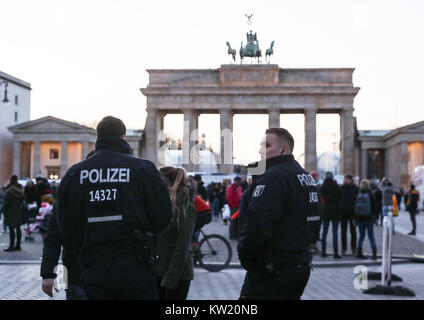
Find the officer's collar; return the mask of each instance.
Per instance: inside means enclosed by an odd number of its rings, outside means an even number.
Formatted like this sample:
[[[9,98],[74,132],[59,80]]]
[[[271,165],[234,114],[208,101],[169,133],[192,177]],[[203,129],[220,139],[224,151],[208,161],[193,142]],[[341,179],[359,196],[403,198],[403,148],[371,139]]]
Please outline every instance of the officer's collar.
[[[247,166],[249,168],[257,168],[257,167],[261,168],[264,164],[265,162],[265,169],[269,169],[268,168],[280,163],[295,159],[293,158],[295,157],[291,154],[287,155],[281,155],[263,160],[252,163]]]
[[[117,137],[112,137],[107,136],[99,138],[98,138],[96,142],[96,151],[100,150],[101,149],[106,149],[118,152],[127,153],[129,154],[131,149],[129,145],[126,141],[122,139]]]

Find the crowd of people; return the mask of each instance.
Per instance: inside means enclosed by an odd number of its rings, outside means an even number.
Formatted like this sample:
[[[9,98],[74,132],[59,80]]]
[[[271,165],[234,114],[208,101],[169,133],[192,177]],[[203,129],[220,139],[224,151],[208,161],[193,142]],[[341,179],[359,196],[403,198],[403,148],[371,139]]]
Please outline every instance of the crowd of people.
[[[333,257],[337,259],[343,258],[339,253],[339,224],[341,231],[341,254],[347,254],[347,240],[348,230],[350,234],[350,243],[351,253],[362,259],[366,258],[362,251],[364,240],[367,234],[372,250],[372,259],[377,259],[377,247],[374,232],[374,226],[382,225],[383,217],[387,216],[395,204],[400,206],[403,199],[406,210],[409,212],[413,230],[408,235],[416,235],[416,216],[418,212],[419,194],[411,182],[409,191],[405,193],[402,188],[397,188],[390,178],[385,177],[379,183],[365,179],[361,180],[358,187],[351,175],[345,175],[343,184],[339,187],[332,173],[326,172],[323,182],[319,187],[321,201],[321,218],[322,224],[315,229],[311,247],[315,252],[319,252],[317,241],[322,240],[321,257],[327,257],[327,237],[330,226],[332,231]],[[310,173],[318,184],[319,174],[315,171]],[[395,222],[392,215],[391,221],[392,231],[395,235]],[[320,239],[320,231],[322,227],[322,233]]]
[[[55,198],[55,194],[57,187],[55,183],[50,184],[47,179],[40,176],[35,179],[35,183],[29,178],[24,185],[20,184],[16,175],[12,175],[0,190],[0,210],[3,220],[3,232],[9,231],[10,242],[8,247],[4,251],[6,252],[21,251],[22,231],[21,226],[27,224],[26,235],[30,235],[35,229],[35,225],[38,230],[44,236],[47,229],[47,222],[51,212],[46,212],[45,208],[53,205]],[[37,217],[40,217],[38,224],[35,223]]]

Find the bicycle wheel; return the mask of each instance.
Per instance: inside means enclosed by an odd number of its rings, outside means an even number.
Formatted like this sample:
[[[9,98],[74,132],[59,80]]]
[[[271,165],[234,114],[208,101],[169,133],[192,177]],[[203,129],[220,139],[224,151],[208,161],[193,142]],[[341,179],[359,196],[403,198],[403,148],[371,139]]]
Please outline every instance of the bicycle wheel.
[[[211,272],[217,272],[222,270],[226,268],[229,264],[231,260],[232,256],[232,249],[230,244],[228,240],[222,236],[217,234],[210,234],[212,235],[207,235],[200,241],[200,245],[199,249],[200,253],[199,261],[199,265],[203,268]]]

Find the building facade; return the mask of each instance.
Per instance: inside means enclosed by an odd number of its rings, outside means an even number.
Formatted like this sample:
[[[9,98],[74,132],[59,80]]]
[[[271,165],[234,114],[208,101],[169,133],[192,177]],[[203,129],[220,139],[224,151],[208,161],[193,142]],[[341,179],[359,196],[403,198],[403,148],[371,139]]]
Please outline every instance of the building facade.
[[[359,174],[361,178],[375,178],[390,177],[396,185],[408,188],[409,184],[413,181],[415,167],[419,166],[424,164],[424,121],[422,121],[392,130],[360,130],[357,132],[356,155],[359,160]]]
[[[51,179],[56,179],[61,178],[69,167],[85,158],[89,151],[93,150],[95,146],[96,136],[96,132],[94,129],[75,123],[56,118],[51,116],[47,116],[39,119],[22,123],[9,127],[9,131],[13,134],[13,173],[21,177],[34,178],[38,176],[42,176]]]
[[[79,124],[50,116],[48,116],[35,120],[29,121],[12,126],[8,128],[13,135],[13,168],[12,172],[22,178],[34,178],[38,176],[46,177],[50,179],[57,179],[62,178],[68,168],[74,164],[84,159],[90,151],[95,149],[95,144],[97,137],[96,130]],[[141,156],[140,152],[143,133],[143,130],[127,130],[127,141],[130,145],[132,154],[137,157]]]
[[[30,83],[24,81],[0,71],[0,153],[0,184],[3,184],[10,176],[12,172],[13,162],[13,135],[7,128],[13,125],[30,120],[30,99],[31,87]],[[5,95],[7,95],[8,103],[4,103]]]

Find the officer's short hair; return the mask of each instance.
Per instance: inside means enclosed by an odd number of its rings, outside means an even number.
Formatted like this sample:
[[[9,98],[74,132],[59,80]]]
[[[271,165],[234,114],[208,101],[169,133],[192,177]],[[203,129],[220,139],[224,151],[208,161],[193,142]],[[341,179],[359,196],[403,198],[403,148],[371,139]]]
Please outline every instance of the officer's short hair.
[[[270,128],[266,130],[265,134],[273,134],[277,135],[279,139],[284,140],[288,145],[290,149],[290,152],[293,152],[294,146],[294,141],[293,137],[289,132],[287,129],[276,127],[272,128]]]
[[[97,134],[98,138],[107,136],[110,137],[122,137],[126,132],[126,127],[122,120],[119,119],[112,116],[106,116],[99,122],[96,129],[97,130]]]

